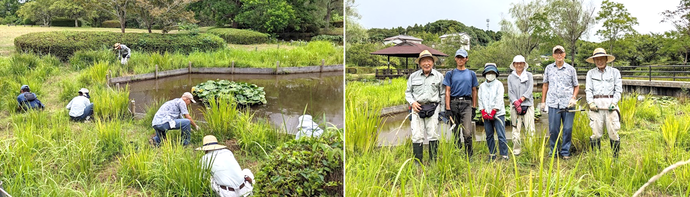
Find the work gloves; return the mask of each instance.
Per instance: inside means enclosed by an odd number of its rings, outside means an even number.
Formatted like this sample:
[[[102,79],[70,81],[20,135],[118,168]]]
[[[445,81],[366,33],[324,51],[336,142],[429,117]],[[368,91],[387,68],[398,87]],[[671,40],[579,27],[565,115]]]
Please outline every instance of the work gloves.
[[[488,120],[494,120],[494,117],[496,113],[496,110],[494,109],[489,113],[486,112],[486,109],[485,109],[481,111],[483,119]]]
[[[517,99],[517,100],[513,102],[513,105],[518,113],[522,113],[522,109],[521,106],[520,106],[523,101],[519,99]]]
[[[591,102],[593,103],[590,103],[588,104],[591,111],[593,111],[597,112],[599,110],[595,103]]]
[[[614,111],[615,109],[615,105],[613,104],[611,104],[608,110],[610,111]]]
[[[570,108],[575,107],[577,104],[577,100],[573,98],[572,98],[569,103],[567,107]]]

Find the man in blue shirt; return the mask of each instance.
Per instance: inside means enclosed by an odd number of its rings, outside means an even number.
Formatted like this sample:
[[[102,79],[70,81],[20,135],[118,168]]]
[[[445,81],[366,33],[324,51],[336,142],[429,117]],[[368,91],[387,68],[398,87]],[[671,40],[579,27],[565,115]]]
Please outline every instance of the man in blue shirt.
[[[466,62],[469,60],[467,51],[463,49],[456,50],[455,58],[457,69],[454,69],[446,73],[443,83],[446,86],[445,91],[445,108],[448,115],[455,122],[456,126],[453,132],[456,140],[456,145],[459,149],[462,148],[462,140],[464,140],[465,151],[469,159],[469,157],[473,155],[472,147],[473,127],[472,129],[471,121],[475,114],[475,110],[477,106],[477,88],[479,85],[475,72],[466,68]]]
[[[17,101],[19,105],[19,109],[25,111],[31,109],[44,109],[44,105],[38,100],[36,95],[34,93],[30,92],[30,89],[28,85],[22,85],[20,89],[20,93],[17,97]]]

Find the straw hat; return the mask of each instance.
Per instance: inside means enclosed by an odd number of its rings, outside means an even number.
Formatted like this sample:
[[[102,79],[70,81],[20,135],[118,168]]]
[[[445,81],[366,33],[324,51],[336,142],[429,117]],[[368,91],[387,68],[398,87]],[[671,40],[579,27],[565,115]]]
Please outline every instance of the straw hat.
[[[115,43],[114,46],[114,48],[118,48],[120,45],[120,43]]]
[[[415,59],[415,63],[419,64],[419,60],[421,60],[423,58],[428,57],[432,57],[434,62],[434,63],[438,61],[438,58],[432,55],[428,50],[425,50],[420,53],[419,58]]]
[[[518,55],[514,57],[512,63],[510,65],[510,69],[512,70],[516,70],[514,66],[514,63],[519,62],[523,62],[525,63],[524,70],[527,70],[529,66],[528,65],[525,60],[525,59],[522,55]]]
[[[605,63],[609,63],[615,60],[615,57],[611,55],[608,55],[604,49],[602,48],[596,48],[593,53],[593,56],[592,56],[585,60],[590,63],[594,63],[594,58],[599,57],[607,57],[607,62]]]
[[[197,150],[206,151],[217,150],[221,149],[226,148],[226,146],[217,144],[219,143],[216,137],[212,135],[208,135],[203,138],[203,146],[195,149]]]

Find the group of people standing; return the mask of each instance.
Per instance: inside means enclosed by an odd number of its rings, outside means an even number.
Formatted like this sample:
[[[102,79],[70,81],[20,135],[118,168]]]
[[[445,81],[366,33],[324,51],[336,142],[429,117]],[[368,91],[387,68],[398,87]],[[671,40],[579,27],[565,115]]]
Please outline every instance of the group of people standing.
[[[432,67],[439,60],[427,50],[423,51],[415,61],[422,68],[411,74],[407,82],[406,99],[412,109],[412,117],[411,122],[413,153],[418,165],[422,161],[425,136],[429,143],[429,157],[433,162],[437,157],[438,141],[437,127],[439,122],[439,116],[446,116],[450,121],[455,143],[458,149],[464,148],[465,156],[472,158],[474,130],[472,120],[478,111],[483,119],[490,162],[499,159],[509,160],[509,151],[505,130],[504,84],[496,78],[501,74],[496,63],[486,63],[481,73],[485,80],[480,85],[475,71],[469,70],[466,65],[469,60],[467,50],[460,49],[455,52],[456,68],[443,75]],[[571,139],[575,112],[582,110],[577,109],[579,86],[577,73],[574,67],[565,62],[565,49],[559,45],[551,49],[555,62],[546,66],[544,71],[540,109],[548,113],[549,135],[549,155],[558,156],[564,159],[570,159]],[[607,54],[604,49],[598,47],[586,61],[597,65],[588,72],[586,78],[586,99],[589,106],[590,124],[593,134],[590,138],[590,145],[592,149],[600,150],[600,141],[605,125],[608,132],[613,152],[613,157],[617,157],[620,146],[618,131],[620,127],[620,112],[617,104],[621,97],[622,81],[619,70],[606,65],[616,58]],[[522,55],[516,55],[509,66],[512,71],[507,78],[508,96],[511,113],[513,143],[512,154],[518,156],[521,152],[521,132],[523,128],[533,137],[535,130],[534,114],[536,102],[533,95],[534,75],[526,70],[530,67]],[[494,135],[497,135],[500,158],[496,154],[496,146]]]

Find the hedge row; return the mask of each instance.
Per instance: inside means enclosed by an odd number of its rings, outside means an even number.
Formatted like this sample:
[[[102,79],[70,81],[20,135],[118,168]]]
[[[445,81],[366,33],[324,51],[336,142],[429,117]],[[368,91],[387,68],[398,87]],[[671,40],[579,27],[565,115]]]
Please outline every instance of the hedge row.
[[[269,38],[268,34],[258,32],[250,30],[239,29],[229,28],[212,28],[207,31],[207,33],[216,35],[224,39],[227,43],[236,44],[259,44],[268,42]]]
[[[14,43],[17,51],[22,52],[32,52],[40,54],[51,54],[65,61],[78,50],[95,50],[105,48],[112,48],[114,44],[118,42],[126,45],[132,49],[133,53],[140,52],[175,52],[188,53],[196,51],[209,51],[225,47],[226,45],[221,38],[214,35],[202,34],[197,35],[179,34],[160,34],[138,33],[129,33],[123,34],[115,32],[86,32],[64,31],[56,31],[54,32],[39,32],[26,34],[15,38]]]
[[[55,19],[51,21],[51,26],[60,27],[74,27],[75,22],[74,21],[73,19]],[[82,21],[79,21],[78,19],[78,26],[81,27],[82,25]]]
[[[341,44],[343,43],[343,36],[341,35],[319,35],[311,38],[311,41],[328,41]]]
[[[121,28],[121,24],[120,24],[119,20],[106,20],[108,21],[104,21],[101,26],[107,28]]]

